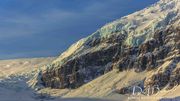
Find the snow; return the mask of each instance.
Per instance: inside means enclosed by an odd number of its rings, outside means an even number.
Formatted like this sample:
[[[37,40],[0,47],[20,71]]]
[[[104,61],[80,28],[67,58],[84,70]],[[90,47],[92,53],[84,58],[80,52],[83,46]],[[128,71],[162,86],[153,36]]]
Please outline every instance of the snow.
[[[165,1],[161,0],[163,1],[159,1],[158,3],[151,6],[140,11],[124,17],[120,19],[106,25],[100,29],[89,37],[109,37],[107,36],[116,31],[120,31],[126,30],[128,33],[128,38],[131,38],[133,35],[134,37],[146,35],[150,36],[151,32],[152,34],[154,30],[165,28],[166,26],[172,22],[172,20],[180,16],[179,11],[178,12],[180,5],[179,7],[180,3],[179,4],[178,0],[172,0],[167,2],[167,0]],[[128,41],[132,41],[132,39],[127,39],[127,44],[132,45],[130,44],[133,44]],[[146,39],[148,40],[150,37]]]
[[[37,95],[35,91],[28,86],[27,81],[32,77],[33,73],[37,68],[36,67],[43,65],[52,61],[55,58],[35,58],[33,59],[26,59],[8,60],[1,60],[0,63],[0,70],[2,74],[0,76],[0,101],[38,101],[38,99],[36,99]],[[44,101],[46,101],[45,99]]]

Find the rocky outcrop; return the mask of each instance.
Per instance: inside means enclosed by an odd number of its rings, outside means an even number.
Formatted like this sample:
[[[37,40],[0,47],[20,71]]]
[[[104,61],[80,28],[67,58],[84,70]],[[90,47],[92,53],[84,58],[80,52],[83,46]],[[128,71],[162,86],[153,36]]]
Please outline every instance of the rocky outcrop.
[[[170,89],[174,87],[175,86],[176,86],[180,85],[180,68],[176,68],[178,69],[175,69],[172,73],[170,77],[169,86],[168,84],[168,89]]]
[[[51,69],[45,71],[42,76],[43,85],[47,87],[58,88],[75,88],[80,86],[85,83],[90,81],[99,76],[104,74],[104,73],[109,71],[112,70],[112,61],[114,57],[114,56],[118,50],[118,48],[122,42],[123,41],[122,39],[123,35],[121,38],[112,36],[108,39],[102,39],[98,41],[97,40],[93,40],[86,45],[89,45],[90,47],[94,47],[94,50],[90,52],[88,52],[75,58],[73,58],[69,60],[62,65],[60,65],[58,66],[58,63],[50,65]],[[100,50],[95,50],[97,49],[99,44],[107,44]],[[54,69],[55,64],[59,68]]]
[[[144,83],[145,88],[148,87],[152,87],[158,85],[160,89],[164,88],[165,86],[169,85],[169,88],[173,88],[174,86],[179,85],[180,81],[179,83],[179,65],[177,65],[180,61],[180,56],[179,52],[180,48],[178,46],[180,45],[179,42],[180,40],[178,40],[176,39],[180,37],[180,31],[179,27],[173,28],[172,26],[165,31],[164,30],[165,35],[164,38],[166,39],[162,42],[165,43],[162,45],[168,47],[167,51],[163,53],[162,51],[160,55],[161,56],[157,56],[163,59],[161,59],[162,62],[160,63],[163,63],[167,66],[162,65],[162,66],[158,68],[157,72],[155,73],[151,76],[147,77],[146,81],[145,79],[145,85]],[[169,65],[168,63],[169,60]]]

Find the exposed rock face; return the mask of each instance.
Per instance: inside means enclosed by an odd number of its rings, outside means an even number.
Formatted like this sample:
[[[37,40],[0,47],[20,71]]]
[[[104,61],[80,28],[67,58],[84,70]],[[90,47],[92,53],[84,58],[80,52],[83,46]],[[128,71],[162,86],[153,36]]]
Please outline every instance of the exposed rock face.
[[[180,37],[180,31],[179,27],[174,28],[172,27],[171,27],[163,32],[166,34],[163,34],[165,39],[162,42],[164,43],[163,46],[167,47],[166,52],[161,52],[160,56],[157,57],[161,57],[161,63],[166,63],[166,61],[170,61],[170,62],[167,66],[163,66],[159,67],[157,71],[151,76],[146,79],[145,82],[144,86],[147,87],[151,87],[157,85],[158,85],[160,89],[161,89],[167,85],[169,84],[169,87],[173,88],[172,87],[180,84],[179,79],[179,65],[177,65],[180,61],[180,52],[179,54],[180,48],[178,47],[180,44],[179,45],[180,40],[176,39]],[[159,63],[158,65],[160,65]]]
[[[175,65],[179,62],[180,48],[180,22],[179,7],[178,9],[179,4],[178,0],[166,0],[165,2],[161,1],[155,5],[139,12],[128,16],[107,25],[103,27],[94,33],[90,36],[74,44],[55,61],[50,65],[46,66],[46,70],[42,71],[42,75],[41,77],[42,83],[45,87],[60,88],[76,88],[104,74],[113,69],[117,69],[121,71],[132,69],[135,69],[136,72],[148,71],[155,70],[156,72],[150,76],[145,79],[144,84],[144,88],[153,86],[158,85],[162,88],[168,85],[172,87],[179,83],[179,69],[177,69],[179,65]],[[170,61],[169,65],[163,66],[168,61]],[[160,18],[150,19],[155,16]],[[163,16],[157,14],[165,14]],[[177,83],[173,84],[175,80]],[[153,22],[152,24],[147,22]],[[122,91],[126,90],[126,87]],[[151,12],[152,14],[146,13]],[[147,14],[147,16],[142,16],[145,15]],[[153,12],[156,11],[157,13]]]
[[[180,84],[180,74],[179,76],[180,70],[180,64],[179,66],[180,59],[180,55],[179,51],[180,51],[179,45],[180,40],[178,40],[176,39],[180,37],[180,31],[179,27],[174,27],[172,26],[163,31],[157,31],[159,32],[155,33],[154,38],[155,39],[148,41],[140,46],[138,52],[136,52],[136,57],[134,62],[135,63],[129,62],[133,60],[127,59],[121,59],[120,62],[121,63],[115,66],[118,66],[120,70],[125,69],[129,69],[129,65],[132,64],[136,64],[131,66],[133,68],[138,72],[145,70],[148,71],[152,70],[155,72],[154,73],[146,77],[145,81],[144,79],[144,85],[140,87],[147,93],[148,89],[152,89],[154,87],[158,87],[158,89],[155,89],[154,92],[155,93],[159,90],[164,89],[162,88],[166,87],[169,89],[170,89]],[[130,92],[132,93],[132,88],[134,85],[131,86],[122,88],[117,91],[122,94],[127,94]],[[157,37],[157,36],[161,36],[162,37]],[[128,63],[125,62],[128,60]],[[123,58],[127,58],[127,55],[126,57]],[[123,64],[126,63],[126,65]],[[126,61],[121,61],[124,60]]]
[[[89,45],[95,48],[97,48],[93,45],[102,44],[108,44],[100,50],[95,50],[92,52],[86,53],[76,58],[71,59],[60,66],[60,68],[53,70],[50,69],[43,73],[42,77],[42,81],[43,81],[45,86],[55,88],[66,88],[64,87],[70,88],[74,88],[78,87],[83,84],[99,76],[104,74],[104,72],[108,72],[108,71],[112,70],[112,61],[117,51],[119,46],[120,46],[121,42],[122,39],[118,40],[114,38],[119,38],[117,37],[112,37],[112,38],[105,40],[100,40],[100,43],[97,43],[97,41],[93,41],[87,44]]]
[[[171,54],[176,54],[176,57],[169,58],[169,62],[170,60],[172,61],[172,65],[170,65],[162,72],[158,72],[158,73],[151,76],[147,79],[146,78],[144,87],[158,85],[162,87],[166,86],[169,82],[171,82],[170,86],[176,85],[172,83],[175,81],[179,84],[179,69],[175,69],[175,65],[173,66],[173,64],[176,64],[179,62],[179,47],[178,49],[179,44],[179,40],[176,39],[180,37],[179,36],[180,30],[176,28],[172,27],[170,27],[164,31],[158,31],[154,34],[153,39],[148,41],[141,45],[137,47],[137,46],[133,47],[120,45],[123,43],[123,39],[119,40],[114,40],[114,38],[110,37],[110,39],[99,40],[101,41],[99,42],[93,41],[88,44],[93,45],[93,47],[96,47],[95,43],[96,44],[107,44],[106,47],[102,48],[101,50],[97,50],[89,53],[84,54],[75,58],[71,59],[59,67],[61,68],[54,69],[50,69],[44,72],[42,76],[42,82],[43,80],[45,86],[55,88],[74,88],[78,87],[91,80],[113,69],[114,68],[118,69],[121,71],[130,69],[134,69],[138,72],[140,72],[146,70],[151,70],[156,69],[160,66],[166,61],[162,60],[171,56]],[[54,66],[59,64],[55,64],[51,66]],[[173,72],[171,76],[171,71],[174,71]]]
[[[176,68],[172,73],[170,77],[169,85],[169,89],[175,86],[180,85],[180,68]]]

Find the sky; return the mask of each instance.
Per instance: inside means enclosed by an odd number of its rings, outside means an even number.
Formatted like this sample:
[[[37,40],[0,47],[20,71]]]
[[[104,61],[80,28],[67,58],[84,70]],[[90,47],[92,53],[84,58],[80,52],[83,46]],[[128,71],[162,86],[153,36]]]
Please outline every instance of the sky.
[[[129,14],[142,9],[158,1],[159,0],[0,0],[0,59],[28,58],[36,57],[40,57],[57,56],[67,49],[70,45],[78,40],[87,36],[94,32],[105,24]]]

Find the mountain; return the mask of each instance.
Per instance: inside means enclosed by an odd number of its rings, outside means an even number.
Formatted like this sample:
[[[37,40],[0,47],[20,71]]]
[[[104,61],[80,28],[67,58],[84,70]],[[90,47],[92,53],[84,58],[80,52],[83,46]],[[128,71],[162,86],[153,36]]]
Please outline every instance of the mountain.
[[[117,101],[158,101],[180,101],[180,31],[180,0],[160,0],[160,1],[142,10],[126,16],[107,24],[89,36],[80,40],[74,44],[57,58],[42,58],[26,59],[4,60],[0,60],[0,101],[37,101],[41,100],[46,101]]]
[[[133,69],[137,72],[150,71],[156,71],[152,76],[148,76],[144,82],[144,87],[148,86],[152,86],[156,84],[161,84],[159,86],[163,87],[169,84],[173,87],[175,84],[170,83],[177,79],[177,83],[179,84],[179,68],[179,40],[180,34],[179,30],[180,16],[179,9],[180,11],[180,4],[179,0],[161,0],[155,4],[142,10],[121,18],[115,21],[104,26],[91,35],[87,37],[82,39],[71,46],[68,50],[63,53],[54,61],[49,65],[45,67],[46,69],[42,71],[41,79],[42,83],[45,87],[58,88],[77,88],[106,73],[114,69],[118,69],[120,72]],[[160,82],[156,82],[156,80],[160,80]],[[170,76],[177,75],[174,77]],[[158,72],[161,71],[161,73]]]
[[[132,88],[134,85],[142,87],[145,93],[148,93],[149,88],[158,86],[158,89],[154,90],[152,94],[154,94],[164,90],[171,90],[180,84],[180,39],[180,0],[160,0],[160,1],[142,10],[121,18],[111,23],[107,24],[89,36],[80,40],[74,44],[50,64],[43,66],[41,71],[36,76],[36,80],[32,79],[32,86],[39,87],[39,86],[48,87],[55,89],[71,89],[74,91],[67,91],[64,96],[70,96],[78,94],[80,95],[83,94],[87,96],[90,94],[81,90],[83,89],[88,89],[88,85],[94,85],[95,88],[89,96],[104,96],[108,94],[112,94],[112,91],[114,91],[118,94],[128,94],[132,93]],[[97,80],[100,80],[99,85]],[[127,84],[122,84],[124,82]]]

